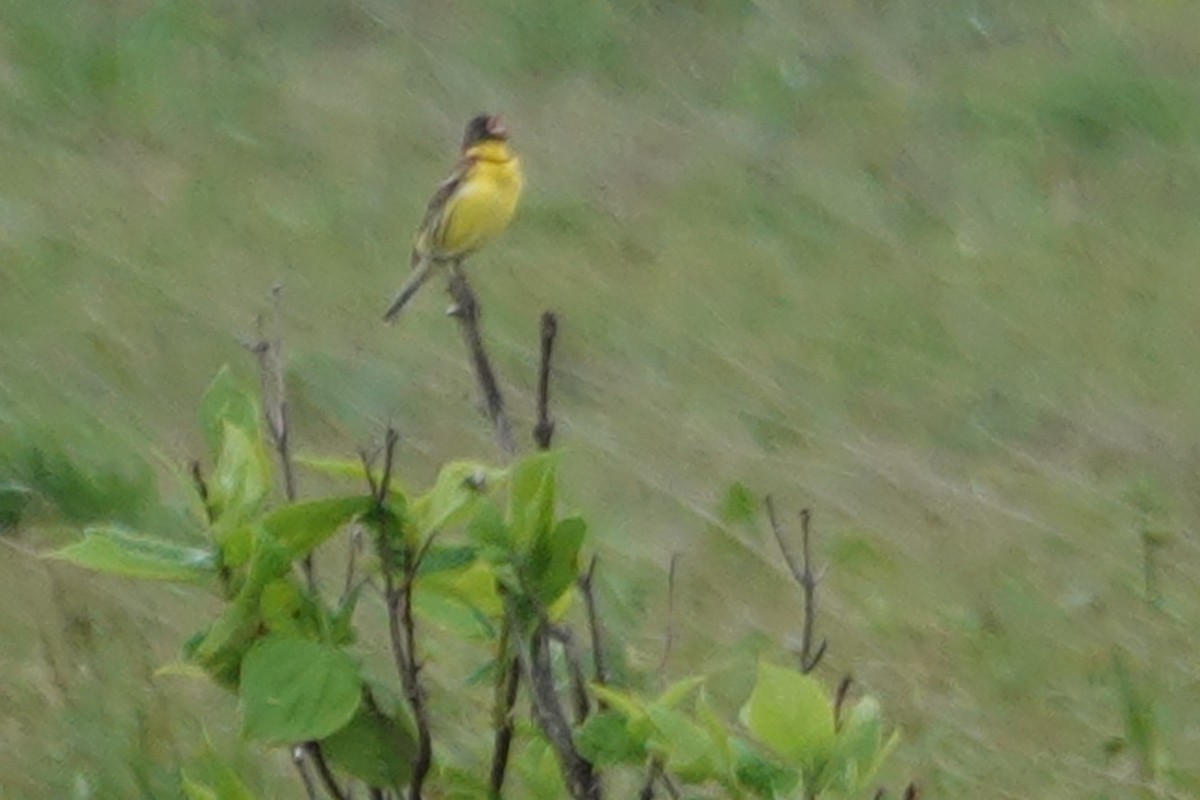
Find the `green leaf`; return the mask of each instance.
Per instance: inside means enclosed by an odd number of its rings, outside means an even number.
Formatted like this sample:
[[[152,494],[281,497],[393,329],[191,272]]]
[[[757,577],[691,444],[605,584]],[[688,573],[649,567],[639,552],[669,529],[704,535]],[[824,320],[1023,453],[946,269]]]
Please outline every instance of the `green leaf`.
[[[467,539],[478,546],[483,557],[495,562],[502,560],[512,554],[512,534],[497,506],[492,501],[482,501],[475,516],[467,526]]]
[[[302,455],[293,457],[296,464],[312,471],[328,477],[350,479],[365,487],[369,484],[366,479],[367,473],[361,460],[333,459]],[[389,488],[391,494],[401,495],[406,493],[394,473],[389,479]],[[371,474],[372,482],[377,483],[381,476],[378,470],[373,470]]]
[[[414,597],[414,607],[420,617],[463,638],[473,640],[490,640],[495,638],[496,632],[486,614],[471,604],[449,594],[418,590]]]
[[[576,744],[581,754],[598,767],[609,767],[621,764],[639,765],[644,763],[647,756],[645,738],[640,739],[632,735],[624,715],[614,711],[607,710],[591,716],[577,732]]]
[[[248,434],[251,439],[257,439],[261,431],[260,405],[255,394],[239,385],[226,364],[218,372],[206,390],[200,405],[200,422],[207,442],[214,457],[221,451],[225,424],[231,424]]]
[[[529,587],[543,607],[548,607],[574,584],[578,573],[578,555],[586,534],[586,524],[581,517],[571,517],[560,521],[552,530],[547,530],[536,538],[529,554],[526,577]]]
[[[271,488],[270,463],[259,439],[238,426],[226,421],[223,428],[221,451],[208,485],[210,493],[210,503],[217,520],[228,526],[244,520],[257,512]]]
[[[88,528],[82,540],[52,553],[46,557],[63,560],[91,570],[144,579],[186,582],[203,582],[216,577],[216,561],[214,552],[204,549],[185,547],[161,540],[131,533],[120,528]]]
[[[818,767],[828,755],[834,739],[834,723],[831,703],[823,686],[815,679],[798,671],[761,661],[759,665],[756,684],[743,711],[744,721],[757,738],[789,764],[802,767],[807,771]]]
[[[536,454],[525,459],[514,468],[509,494],[509,522],[513,537],[518,546],[535,541],[539,532],[543,532],[550,527],[554,516],[555,502],[556,471],[559,454],[555,451]]]
[[[503,475],[503,471],[492,469],[475,462],[451,462],[443,467],[433,488],[411,503],[409,517],[419,539],[423,541],[431,533],[469,518],[476,505]]]
[[[433,575],[438,573],[465,569],[475,562],[476,556],[476,548],[472,546],[434,546],[429,547],[418,568],[418,576],[424,576]]]
[[[304,557],[354,519],[370,510],[373,500],[364,496],[346,496],[290,504],[270,512],[262,520],[263,529],[284,547],[289,557],[293,559]]]
[[[784,768],[764,758],[746,743],[737,738],[731,740],[735,763],[735,775],[737,782],[761,798],[773,799],[783,797],[803,796],[797,789],[800,784],[800,775],[797,771]]]
[[[215,790],[207,786],[192,780],[184,773],[181,777],[181,789],[186,800],[223,800],[217,794]]]
[[[655,701],[655,705],[668,709],[675,708],[705,682],[705,676],[692,676],[680,680],[668,687]]]
[[[327,737],[349,723],[358,709],[362,698],[362,686],[357,665],[347,653],[332,646],[304,639],[275,635],[262,639],[251,648],[242,663],[240,689],[244,736],[270,744],[285,744]]]
[[[20,521],[26,509],[33,497],[33,491],[23,486],[12,483],[0,483],[0,530],[15,527]]]
[[[884,751],[894,744],[895,734],[886,746],[883,740],[883,720],[878,701],[874,697],[866,696],[857,702],[845,717],[842,725],[836,736],[826,769],[822,773],[817,787],[819,791],[827,788],[850,796],[864,791],[886,755]]]
[[[652,704],[647,711],[657,733],[650,741],[650,747],[665,754],[667,767],[684,781],[695,783],[721,779],[724,774],[718,748],[703,728],[684,714]]]
[[[387,715],[372,703],[364,702],[348,724],[321,742],[323,751],[336,767],[374,787],[395,788],[407,782],[410,778],[412,761],[417,751],[416,737],[403,722]]]
[[[598,700],[606,704],[612,709],[634,723],[642,722],[648,719],[647,711],[641,700],[629,693],[596,683],[592,683],[591,688]]]
[[[727,525],[738,525],[752,531],[756,529],[756,524],[760,503],[759,499],[743,484],[739,482],[735,482],[728,487],[719,507],[718,514],[721,521]]]

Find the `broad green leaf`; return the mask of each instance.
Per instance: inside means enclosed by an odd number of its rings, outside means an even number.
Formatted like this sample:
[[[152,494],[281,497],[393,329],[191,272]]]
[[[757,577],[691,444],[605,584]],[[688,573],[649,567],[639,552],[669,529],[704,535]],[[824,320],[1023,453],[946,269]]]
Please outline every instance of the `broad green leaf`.
[[[284,547],[289,557],[294,559],[306,556],[351,521],[371,508],[373,501],[366,496],[347,496],[295,503],[271,511],[262,520],[263,529]]]
[[[469,518],[479,501],[503,476],[503,471],[492,469],[475,462],[451,462],[443,467],[432,490],[411,502],[409,516],[419,540],[423,540],[431,533]]]
[[[423,594],[430,593],[449,597],[459,601],[469,607],[477,609],[489,618],[497,618],[503,614],[503,603],[497,588],[497,582],[491,566],[480,561],[476,561],[465,569],[435,573],[425,577],[416,584],[418,602]]]
[[[414,608],[420,617],[465,639],[478,640],[490,640],[495,638],[496,632],[488,617],[480,610],[456,597],[435,592],[417,591],[414,597]]]
[[[23,486],[12,483],[0,483],[0,530],[7,528],[15,527],[20,521],[23,514],[33,497],[33,491]]]
[[[763,660],[759,665],[756,684],[743,711],[744,722],[757,738],[789,764],[803,767],[807,772],[819,766],[828,755],[834,739],[834,723],[831,703],[824,688],[816,679],[795,670],[777,666]]]
[[[664,708],[656,704],[649,707],[648,712],[656,733],[651,739],[650,746],[664,755],[668,769],[686,782],[695,783],[721,779],[725,772],[721,763],[719,750],[704,728],[682,713]]]
[[[638,739],[631,734],[626,718],[618,712],[607,710],[590,716],[576,734],[576,744],[582,755],[598,767],[610,767],[620,764],[639,765],[645,763],[647,755],[645,738]]]
[[[226,421],[223,428],[221,451],[209,483],[210,504],[219,522],[226,526],[243,521],[257,512],[271,488],[270,462],[259,438],[255,438],[243,428]]]
[[[538,532],[549,528],[554,517],[556,476],[558,452],[551,451],[536,454],[525,459],[514,467],[510,486],[508,517],[513,537],[518,546],[536,540]]]
[[[739,784],[760,797],[770,800],[777,798],[805,796],[798,789],[802,780],[799,771],[784,768],[766,759],[745,742],[735,738],[731,740],[732,750],[735,762],[735,776]]]
[[[216,577],[216,560],[213,552],[203,549],[185,547],[161,540],[131,533],[121,528],[87,528],[82,540],[52,553],[48,557],[63,560],[91,570],[144,579],[186,582],[202,582]]]
[[[731,737],[728,724],[719,717],[713,708],[708,697],[708,693],[702,688],[696,702],[696,718],[705,728],[710,738],[719,751],[723,764],[727,765],[732,763],[732,754],[730,744]]]
[[[586,524],[581,517],[571,517],[560,521],[553,529],[547,529],[535,539],[528,557],[526,579],[528,586],[543,607],[550,605],[575,583],[578,572],[578,554],[586,534]]]
[[[476,558],[476,548],[472,546],[443,546],[431,545],[422,559],[418,568],[418,576],[428,576],[443,572],[462,570],[474,563]]]
[[[248,434],[253,439],[257,439],[261,431],[261,411],[257,395],[239,385],[227,365],[221,368],[206,390],[200,405],[200,423],[211,452],[215,458],[222,448],[223,430],[226,423],[232,424]]]
[[[236,687],[242,658],[258,633],[261,625],[257,610],[257,596],[242,594],[231,601],[203,634],[185,645],[184,654],[187,659],[203,666],[218,684],[230,688]]]
[[[383,788],[395,788],[408,781],[411,774],[411,764],[417,750],[416,738],[404,722],[388,716],[372,703],[364,702],[348,724],[322,741],[323,751],[336,767],[372,786]]]
[[[242,662],[240,689],[244,736],[270,744],[282,744],[325,738],[349,723],[360,706],[362,695],[362,685],[357,665],[347,653],[332,646],[304,639],[274,635],[262,639],[251,648]]]
[[[492,501],[484,500],[479,503],[476,515],[467,526],[467,539],[479,547],[481,556],[491,561],[499,561],[512,556],[512,535],[498,507]]]

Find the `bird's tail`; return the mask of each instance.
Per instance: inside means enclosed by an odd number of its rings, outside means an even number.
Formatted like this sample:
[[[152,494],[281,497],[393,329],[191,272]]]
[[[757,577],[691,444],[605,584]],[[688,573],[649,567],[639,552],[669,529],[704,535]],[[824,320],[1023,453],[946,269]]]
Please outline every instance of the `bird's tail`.
[[[386,311],[384,317],[384,322],[393,322],[399,315],[405,306],[432,274],[434,263],[432,258],[423,257],[416,259],[411,273],[406,281]]]

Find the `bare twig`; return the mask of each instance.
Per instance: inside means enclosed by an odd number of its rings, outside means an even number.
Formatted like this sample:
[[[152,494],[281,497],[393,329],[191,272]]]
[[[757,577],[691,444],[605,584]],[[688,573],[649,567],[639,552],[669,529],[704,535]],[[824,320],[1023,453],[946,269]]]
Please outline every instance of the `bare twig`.
[[[385,431],[383,472],[377,487],[377,502],[381,505],[386,502],[390,488],[392,477],[395,452],[399,437],[397,432],[390,424]],[[368,480],[370,480],[368,469]]]
[[[558,327],[557,316],[552,312],[546,311],[541,318],[541,352],[537,392],[537,421],[534,431],[534,439],[538,449],[547,451],[550,447],[556,425],[549,412],[549,382],[553,349]]]
[[[603,634],[597,608],[593,583],[598,557],[594,554],[589,563],[587,571],[578,579],[577,584],[584,597],[590,634],[593,665],[593,678],[595,682],[602,685],[608,683],[608,678],[603,649]],[[600,706],[602,711],[605,706],[601,701]]]
[[[419,675],[421,667],[417,659],[415,640],[415,622],[413,612],[413,587],[416,563],[414,558],[401,589],[401,618],[404,630],[405,646],[408,658],[402,682],[413,712],[418,734],[418,751],[414,761],[409,796],[410,800],[420,800],[424,781],[432,764],[432,743],[429,717],[424,690],[420,684]]]
[[[306,760],[305,745],[295,745],[291,750],[292,761],[303,783],[307,800],[317,800],[317,793],[315,784],[312,777],[309,772]]]
[[[263,320],[260,314],[257,321],[258,340],[246,347],[257,356],[262,390],[262,402],[265,421],[280,464],[283,477],[285,497],[289,503],[295,501],[297,492],[294,463],[291,451],[289,412],[286,390],[282,344],[282,325],[280,309],[282,288],[279,284],[271,290],[272,304],[273,330],[270,336],[265,333]],[[309,591],[315,593],[316,583],[312,557],[310,553],[303,558],[302,565]]]
[[[513,712],[519,691],[521,671],[519,659],[509,654],[511,630],[506,620],[502,629],[498,660],[508,665],[497,678],[493,752],[489,783],[491,798],[499,798],[504,784],[515,726]]]
[[[673,646],[674,634],[674,601],[677,563],[679,558],[679,553],[672,553],[669,564],[667,596],[668,604],[664,648],[659,667],[659,674],[660,682],[665,683],[668,665]]]
[[[214,521],[214,511],[210,503],[210,496],[206,481],[204,479],[201,466],[199,460],[192,460],[189,466],[191,478],[196,491],[204,509],[206,521],[211,525]]]
[[[312,741],[304,745],[305,756],[313,762],[323,785],[329,795],[337,800],[349,800],[349,795],[338,783],[330,767],[318,742]]]
[[[471,358],[472,364],[485,404],[487,415],[492,424],[497,442],[505,458],[512,458],[515,453],[515,445],[509,421],[504,408],[503,397],[486,351],[480,330],[480,308],[476,297],[464,273],[457,264],[452,264],[449,291],[454,301],[450,314],[459,321],[461,332]]]
[[[907,786],[902,800],[918,800],[919,796],[919,793],[915,783],[911,783]]]
[[[655,796],[655,786],[660,785],[665,789],[669,797],[676,800],[681,796],[679,790],[665,770],[662,761],[659,757],[653,757],[648,765],[646,778],[639,793],[639,800],[652,800]]]
[[[851,675],[847,674],[840,681],[836,691],[833,712],[835,730],[840,730],[842,721],[842,712],[850,689],[853,683],[853,679]]]
[[[566,626],[547,625],[547,631],[550,637],[562,647],[568,666],[570,676],[575,724],[580,725],[585,722],[590,712],[590,700],[587,693],[587,683],[582,666],[582,662],[571,631]]]
[[[811,510],[806,508],[801,511],[802,555],[802,562],[798,563],[788,547],[776,514],[772,496],[766,495],[765,503],[771,528],[791,574],[803,591],[804,601],[804,615],[800,659],[801,670],[806,673],[811,672],[819,664],[827,649],[827,640],[822,639],[814,651],[813,642],[815,624],[817,576],[811,571],[810,548],[810,534]]]
[[[547,628],[540,624],[531,636],[529,658],[525,658],[523,646],[518,648],[529,683],[534,719],[554,750],[569,793],[574,800],[600,800],[602,794],[599,779],[591,763],[580,754],[573,743],[570,726],[555,689],[555,682],[549,654]]]

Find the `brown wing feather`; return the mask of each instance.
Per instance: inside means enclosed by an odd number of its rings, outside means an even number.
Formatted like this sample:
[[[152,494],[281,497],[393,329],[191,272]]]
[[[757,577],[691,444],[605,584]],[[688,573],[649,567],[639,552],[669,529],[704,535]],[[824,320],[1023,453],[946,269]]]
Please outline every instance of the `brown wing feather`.
[[[436,239],[440,230],[445,226],[447,220],[445,213],[448,202],[461,185],[472,163],[472,159],[464,158],[456,166],[450,177],[441,183],[430,199],[416,238],[418,242],[424,237]],[[415,266],[424,255],[414,246],[410,262]]]

